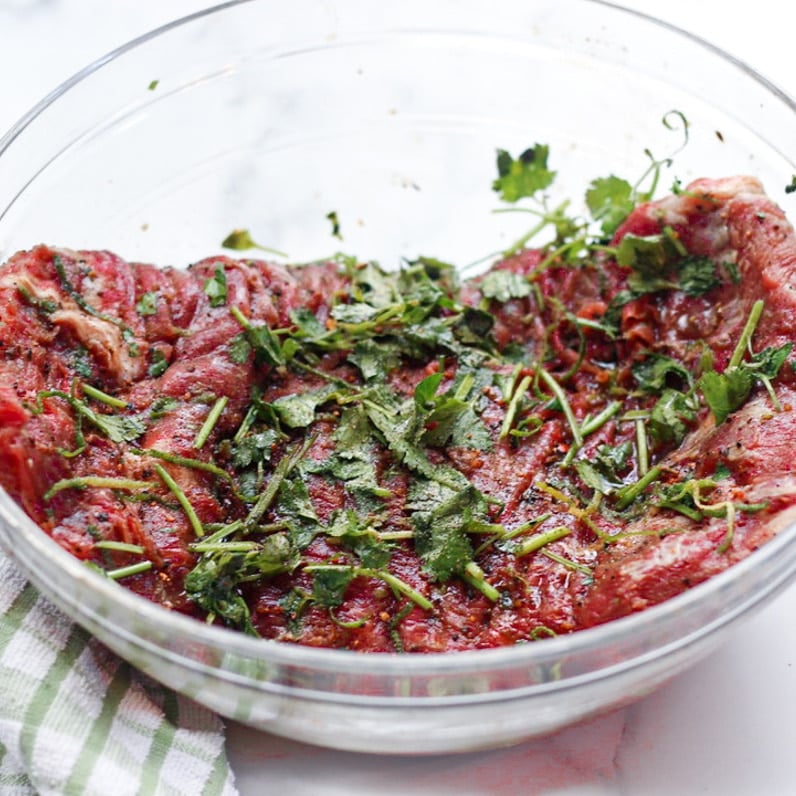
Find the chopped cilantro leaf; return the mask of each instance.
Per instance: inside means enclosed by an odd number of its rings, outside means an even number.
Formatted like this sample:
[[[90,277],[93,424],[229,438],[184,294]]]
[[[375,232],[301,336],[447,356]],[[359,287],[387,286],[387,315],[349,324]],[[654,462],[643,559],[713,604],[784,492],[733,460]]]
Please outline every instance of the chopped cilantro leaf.
[[[336,391],[337,387],[333,385],[326,385],[320,388],[302,393],[296,393],[281,397],[272,402],[271,406],[282,423],[289,428],[305,428],[314,422],[317,407],[328,401]]]
[[[257,247],[248,229],[235,229],[226,236],[222,242],[222,247],[233,250],[245,250]]]
[[[308,492],[307,486],[299,474],[282,481],[277,494],[276,509],[279,519],[285,522],[288,527],[288,532],[292,545],[299,550],[305,549],[320,530],[321,526]]]
[[[485,298],[492,299],[505,303],[511,299],[527,297],[532,291],[531,285],[528,279],[517,273],[506,270],[492,270],[485,275],[479,285],[482,294]]]
[[[279,438],[279,434],[274,429],[267,429],[263,431],[248,435],[234,445],[232,449],[232,460],[233,466],[240,470],[245,469],[257,463],[269,461],[275,445]]]
[[[352,274],[353,286],[352,297],[359,301],[365,302],[374,307],[382,308],[397,302],[399,294],[397,288],[395,275],[385,272],[373,261],[354,267]]]
[[[460,360],[465,363],[479,357],[473,346],[491,351],[492,345],[489,335],[495,322],[495,317],[490,313],[474,307],[465,307],[459,319],[453,327],[453,333],[457,343],[461,343],[465,347],[448,344],[448,347],[458,355]]]
[[[159,419],[165,416],[174,409],[179,406],[179,401],[171,397],[161,396],[152,403],[149,409],[150,418],[154,420]]]
[[[643,236],[627,233],[621,240],[616,251],[616,258],[618,263],[623,266],[630,267],[642,278],[650,279],[661,275],[668,264],[677,256],[677,252],[668,236],[662,234]]]
[[[81,345],[73,349],[71,353],[71,363],[77,375],[84,379],[91,379],[93,375],[92,361],[89,351]]]
[[[713,370],[707,371],[700,377],[698,384],[706,403],[713,414],[717,424],[721,423],[745,402],[750,393],[754,383],[753,375],[748,368],[729,368],[723,373],[719,373]]]
[[[436,581],[448,581],[452,576],[463,573],[468,563],[472,560],[473,552],[467,533],[467,527],[475,516],[483,515],[485,504],[483,496],[473,487],[469,485],[459,491],[454,491],[436,482],[419,479],[411,487],[408,505],[414,510],[411,517],[415,532],[415,547],[423,562],[425,571]]]
[[[616,259],[619,264],[633,269],[626,282],[631,293],[628,300],[643,294],[673,289],[679,289],[691,296],[703,295],[720,284],[715,265],[709,258],[688,255],[677,237],[670,230],[661,234],[646,236],[628,234],[623,237],[616,249]]]
[[[476,375],[465,368],[452,387],[445,394],[424,396],[422,401],[417,401],[418,390],[414,391],[418,410],[427,412],[423,422],[425,427],[421,434],[420,439],[423,444],[430,447],[443,447],[449,444],[455,447],[464,447],[473,449],[486,450],[492,448],[492,439],[490,433],[477,413],[474,400],[467,400],[476,383]],[[479,388],[492,381],[492,373],[488,371],[486,382],[482,371],[476,371],[480,379]],[[436,387],[441,378],[429,383],[433,377],[428,377],[418,385],[418,389],[427,384]]]
[[[353,510],[339,510],[334,513],[326,530],[327,534],[339,540],[348,549],[357,556],[363,567],[374,569],[381,569],[389,563],[391,552],[390,544],[380,539],[369,521],[360,517]]]
[[[290,315],[291,322],[296,325],[298,334],[310,340],[314,340],[325,334],[326,330],[315,314],[309,309],[303,307],[299,307],[291,310]]]
[[[432,403],[437,390],[445,375],[440,371],[426,377],[417,384],[414,391],[414,399],[418,408],[422,410],[427,408]]]
[[[357,302],[348,304],[338,304],[334,306],[331,312],[331,316],[340,323],[353,325],[366,324],[381,316],[381,308],[376,307],[364,302]]]
[[[618,446],[601,445],[593,458],[578,460],[575,464],[578,473],[585,484],[603,495],[610,495],[623,486],[624,482],[620,474],[626,467],[632,451],[632,444],[627,441]]]
[[[380,340],[366,339],[357,343],[352,351],[348,356],[348,361],[359,369],[365,381],[385,381],[388,374],[399,367],[401,363],[401,352],[402,346],[398,340]]]
[[[343,240],[340,229],[340,224],[338,216],[336,211],[332,211],[326,214],[326,219],[330,221],[332,228],[332,235],[340,240]]]
[[[505,302],[515,298],[523,298],[531,294],[531,283],[523,276],[512,271],[495,270],[488,272],[480,282],[481,294],[486,298],[491,298],[497,301]]]
[[[651,353],[643,360],[632,365],[632,373],[640,389],[649,393],[659,393],[667,386],[675,386],[670,383],[674,381],[690,386],[692,382],[691,372],[683,365],[675,359],[661,354]]]
[[[334,432],[333,437],[341,454],[353,458],[359,450],[371,444],[372,429],[367,416],[361,405],[355,405],[346,409],[341,416],[340,422]]]
[[[721,374],[710,368],[704,372],[697,383],[705,401],[714,416],[717,424],[721,423],[733,412],[744,404],[751,392],[756,380],[762,381],[776,403],[776,399],[769,381],[776,377],[793,348],[793,343],[788,343],[776,348],[768,347],[753,355],[746,361],[741,361],[736,364],[732,363]]]
[[[537,144],[523,151],[516,160],[508,151],[502,149],[498,150],[497,159],[498,178],[493,182],[493,188],[504,201],[513,203],[524,197],[530,197],[540,191],[549,187],[555,178],[556,172],[549,170],[547,162],[549,154],[549,146]]]
[[[221,265],[217,265],[215,269],[214,276],[204,281],[203,292],[207,295],[211,307],[219,307],[225,305],[227,300],[227,284],[226,275],[224,269]]]
[[[696,416],[696,407],[692,398],[685,393],[671,388],[664,388],[659,399],[651,410],[648,427],[651,434],[656,440],[678,444],[683,440]]]
[[[395,407],[395,397],[384,389],[379,393],[373,392],[373,398],[381,398],[381,405],[374,400],[369,399],[365,410],[371,422],[381,435],[388,447],[407,468],[430,479],[453,488],[462,488],[468,486],[469,482],[461,472],[450,466],[435,464],[430,461],[418,439],[423,430],[414,400],[403,402]]]
[[[312,595],[299,588],[292,588],[280,601],[280,605],[287,619],[287,626],[290,633],[296,636],[300,634],[303,614],[305,610],[313,601]]]
[[[276,533],[266,537],[262,543],[252,542],[223,541],[199,543],[194,546],[201,554],[198,562],[185,578],[185,590],[188,597],[212,616],[220,618],[225,624],[242,630],[251,635],[258,635],[252,623],[249,609],[240,591],[241,584],[266,578],[293,570],[298,565],[298,554],[285,533]]]
[[[344,410],[339,424],[333,435],[336,446],[334,452],[324,461],[309,460],[302,465],[303,472],[312,472],[342,481],[361,511],[375,511],[383,499],[391,496],[390,492],[378,484],[376,464],[376,448],[373,436],[373,429],[361,406],[355,405]]]
[[[449,444],[455,447],[461,447],[479,450],[488,450],[492,448],[492,436],[482,420],[476,413],[471,403],[452,397],[446,397],[442,400],[438,401],[434,409],[428,416],[426,429],[422,436],[423,443],[431,447],[442,448]]]
[[[158,297],[159,299],[158,293],[154,291],[149,291],[142,294],[135,306],[137,313],[142,316],[150,316],[157,313]]]
[[[246,339],[254,353],[256,364],[283,365],[286,361],[285,353],[278,337],[266,324],[250,325],[244,332]],[[237,356],[242,353],[242,344],[238,344],[241,350],[237,351]]]
[[[714,479],[718,481],[725,480],[731,477],[732,473],[725,463],[719,463],[716,467],[714,475]]]
[[[701,296],[720,284],[714,263],[707,257],[687,256],[677,264],[679,286],[688,296]]]
[[[353,567],[341,567],[329,568],[320,568],[313,572],[313,600],[320,605],[331,608],[340,606],[344,600],[345,593],[349,585],[358,574]]]
[[[152,348],[149,355],[150,363],[148,369],[148,375],[152,378],[156,378],[164,374],[169,366],[169,362],[163,351],[159,348]]]
[[[39,400],[48,397],[59,397],[66,401],[80,417],[87,420],[110,439],[117,443],[134,441],[146,431],[146,424],[140,416],[132,416],[97,413],[85,403],[70,395],[58,390],[41,391],[38,396]]]
[[[775,378],[794,347],[794,343],[786,343],[779,347],[767,347],[752,356],[748,366],[754,370],[755,375],[760,376],[764,376],[770,379]]]
[[[230,341],[228,348],[230,359],[237,364],[244,364],[249,358],[252,351],[252,347],[245,332],[241,332]]]
[[[635,205],[635,199],[632,187],[626,180],[613,176],[599,178],[592,181],[586,193],[586,203],[594,220],[600,222],[603,233],[607,236],[611,236],[633,209]]]

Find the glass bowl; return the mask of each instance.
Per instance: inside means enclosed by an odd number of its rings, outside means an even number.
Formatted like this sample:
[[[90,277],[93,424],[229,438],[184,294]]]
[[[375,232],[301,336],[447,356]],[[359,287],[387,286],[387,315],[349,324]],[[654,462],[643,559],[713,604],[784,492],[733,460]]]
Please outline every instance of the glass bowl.
[[[590,179],[612,173],[634,180],[649,165],[649,155],[674,158],[662,181],[754,173],[777,201],[792,202],[783,189],[796,169],[796,107],[793,100],[733,58],[667,24],[596,0],[495,0],[444,0],[375,5],[367,0],[301,0],[279,3],[231,2],[162,28],[117,50],[61,85],[0,140],[0,258],[42,242],[74,248],[111,249],[129,260],[181,266],[218,251],[232,228],[249,228],[254,238],[300,262],[328,256],[340,249],[390,266],[423,253],[465,267],[506,246],[525,230],[522,219],[492,212],[497,204],[491,188],[497,147],[517,152],[537,142],[549,144],[559,194],[578,200]],[[68,614],[140,669],[226,716],[295,739],[342,749],[384,753],[437,753],[499,746],[549,732],[642,697],[713,649],[738,623],[789,583],[796,572],[796,528],[789,528],[742,563],[664,604],[599,627],[512,648],[431,655],[366,654],[292,646],[254,639],[169,612],[100,577],[61,549],[0,492],[0,542],[33,583]],[[336,213],[343,241],[332,238],[329,213]]]

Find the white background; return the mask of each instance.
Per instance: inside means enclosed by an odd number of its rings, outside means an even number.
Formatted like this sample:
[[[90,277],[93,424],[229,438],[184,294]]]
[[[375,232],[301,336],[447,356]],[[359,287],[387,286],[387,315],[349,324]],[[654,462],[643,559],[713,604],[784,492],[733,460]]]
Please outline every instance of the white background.
[[[494,752],[431,758],[378,758],[314,749],[232,725],[228,732],[229,752],[242,794],[422,794],[469,796],[536,794],[579,796],[701,794],[783,796],[796,793],[796,621],[796,588],[791,588],[741,629],[721,650],[647,699],[627,709],[544,740]],[[213,4],[193,0],[0,0],[0,130],[4,130],[66,77],[125,41],[165,22]],[[694,32],[735,55],[787,91],[796,96],[796,43],[786,1],[768,0],[741,3],[730,0],[669,0],[665,3],[625,0],[622,5],[650,13]]]

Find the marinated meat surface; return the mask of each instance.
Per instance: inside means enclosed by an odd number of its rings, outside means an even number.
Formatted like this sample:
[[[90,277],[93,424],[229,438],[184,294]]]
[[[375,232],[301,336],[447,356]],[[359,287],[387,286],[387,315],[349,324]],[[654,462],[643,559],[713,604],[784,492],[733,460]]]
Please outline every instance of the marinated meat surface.
[[[573,263],[528,248],[460,286],[453,268],[424,259],[393,273],[349,259],[291,267],[255,260],[213,256],[184,270],[127,262],[112,253],[40,247],[14,255],[0,270],[0,483],[31,517],[64,548],[125,586],[173,610],[284,642],[367,651],[449,651],[515,644],[593,626],[661,602],[733,565],[796,519],[795,388],[791,349],[796,336],[796,240],[789,222],[752,177],[696,181],[680,194],[636,207],[609,242]]]

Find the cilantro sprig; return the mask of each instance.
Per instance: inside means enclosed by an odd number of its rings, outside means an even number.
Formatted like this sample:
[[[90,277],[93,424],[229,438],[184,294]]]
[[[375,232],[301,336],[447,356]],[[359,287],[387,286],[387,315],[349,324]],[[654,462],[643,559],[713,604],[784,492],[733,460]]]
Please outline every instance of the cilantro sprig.
[[[762,383],[769,394],[775,409],[782,410],[772,386],[771,382],[777,375],[793,348],[793,343],[787,343],[778,347],[768,347],[759,352],[750,354],[748,358],[744,360],[745,355],[751,350],[751,339],[763,313],[765,303],[759,299],[753,305],[735,348],[727,366],[723,372],[717,372],[711,365],[704,371],[697,384],[718,425],[724,422],[730,414],[744,404],[756,382]]]

